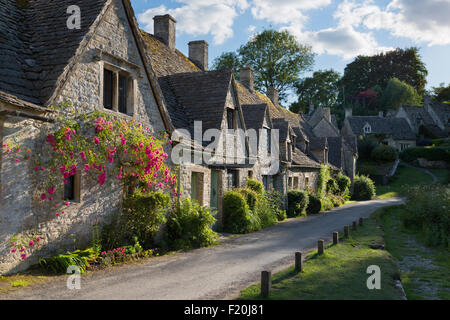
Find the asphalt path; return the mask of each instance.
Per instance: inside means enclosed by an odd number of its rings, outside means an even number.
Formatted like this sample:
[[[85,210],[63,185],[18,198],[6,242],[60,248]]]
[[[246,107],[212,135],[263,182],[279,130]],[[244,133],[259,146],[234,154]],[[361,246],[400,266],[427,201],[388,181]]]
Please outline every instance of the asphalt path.
[[[113,267],[89,273],[81,276],[81,288],[77,290],[67,290],[67,275],[44,283],[1,296],[0,299],[79,299],[83,300],[110,299],[162,299],[166,300],[189,299],[231,299],[237,297],[240,290],[258,281],[262,270],[269,270],[276,272],[294,263],[294,251],[308,251],[316,246],[319,239],[331,241],[333,231],[342,231],[345,225],[349,225],[361,217],[367,217],[378,208],[402,203],[401,199],[394,198],[351,203],[327,212],[302,218],[290,219],[274,226],[251,234],[227,238],[219,245],[150,259],[140,263]]]

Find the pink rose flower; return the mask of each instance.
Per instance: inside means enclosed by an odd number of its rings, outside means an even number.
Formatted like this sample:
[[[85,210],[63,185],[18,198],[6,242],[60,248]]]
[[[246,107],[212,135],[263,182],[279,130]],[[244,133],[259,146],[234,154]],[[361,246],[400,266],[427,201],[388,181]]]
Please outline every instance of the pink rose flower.
[[[94,137],[94,142],[97,146],[99,144],[99,140],[98,137]]]
[[[41,199],[44,200],[45,200],[47,196],[46,195],[44,192],[42,195],[41,193]]]

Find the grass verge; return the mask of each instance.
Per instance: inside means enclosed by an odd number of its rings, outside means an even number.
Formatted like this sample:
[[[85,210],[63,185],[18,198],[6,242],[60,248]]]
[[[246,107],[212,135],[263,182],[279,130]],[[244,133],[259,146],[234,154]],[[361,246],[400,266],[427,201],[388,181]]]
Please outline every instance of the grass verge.
[[[316,251],[308,254],[303,264],[303,272],[296,274],[293,266],[272,276],[272,290],[268,299],[279,300],[325,300],[348,299],[362,300],[389,299],[402,299],[402,294],[395,286],[395,280],[399,275],[399,270],[392,256],[385,250],[376,250],[369,247],[372,243],[383,243],[383,230],[379,227],[380,219],[378,215],[374,214],[370,218],[364,220],[364,226],[360,227],[355,231],[351,231],[350,238],[342,238],[338,245],[329,244],[326,248],[324,255],[317,255]],[[381,270],[381,290],[368,290],[366,283],[368,278],[367,269],[370,265],[378,265]],[[256,284],[241,291],[240,299],[263,299],[260,295],[260,284]]]

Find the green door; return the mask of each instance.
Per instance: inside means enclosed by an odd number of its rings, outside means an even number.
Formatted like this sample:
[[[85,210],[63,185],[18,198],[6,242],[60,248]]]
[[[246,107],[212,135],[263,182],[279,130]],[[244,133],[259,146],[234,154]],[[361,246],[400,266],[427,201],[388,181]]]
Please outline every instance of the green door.
[[[213,170],[211,172],[211,182],[210,201],[210,207],[213,208],[218,209],[219,197],[219,171]]]

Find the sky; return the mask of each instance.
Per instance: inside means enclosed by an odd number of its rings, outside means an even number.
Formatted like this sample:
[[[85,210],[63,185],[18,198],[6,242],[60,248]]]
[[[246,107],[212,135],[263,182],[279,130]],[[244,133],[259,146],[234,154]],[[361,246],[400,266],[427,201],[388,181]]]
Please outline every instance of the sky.
[[[310,45],[316,54],[313,71],[332,69],[342,74],[346,65],[358,55],[370,55],[396,48],[418,47],[420,55],[428,70],[427,89],[438,86],[442,83],[450,84],[450,0],[269,0],[131,0],[136,15],[141,28],[153,34],[153,16],[167,13],[173,16],[177,21],[176,47],[187,56],[188,50],[187,42],[195,40],[206,40],[209,44],[209,63],[211,67],[214,58],[225,52],[234,51],[247,42],[253,35],[266,29],[287,30],[296,37],[300,43]],[[306,72],[301,77],[310,76],[312,72]]]

